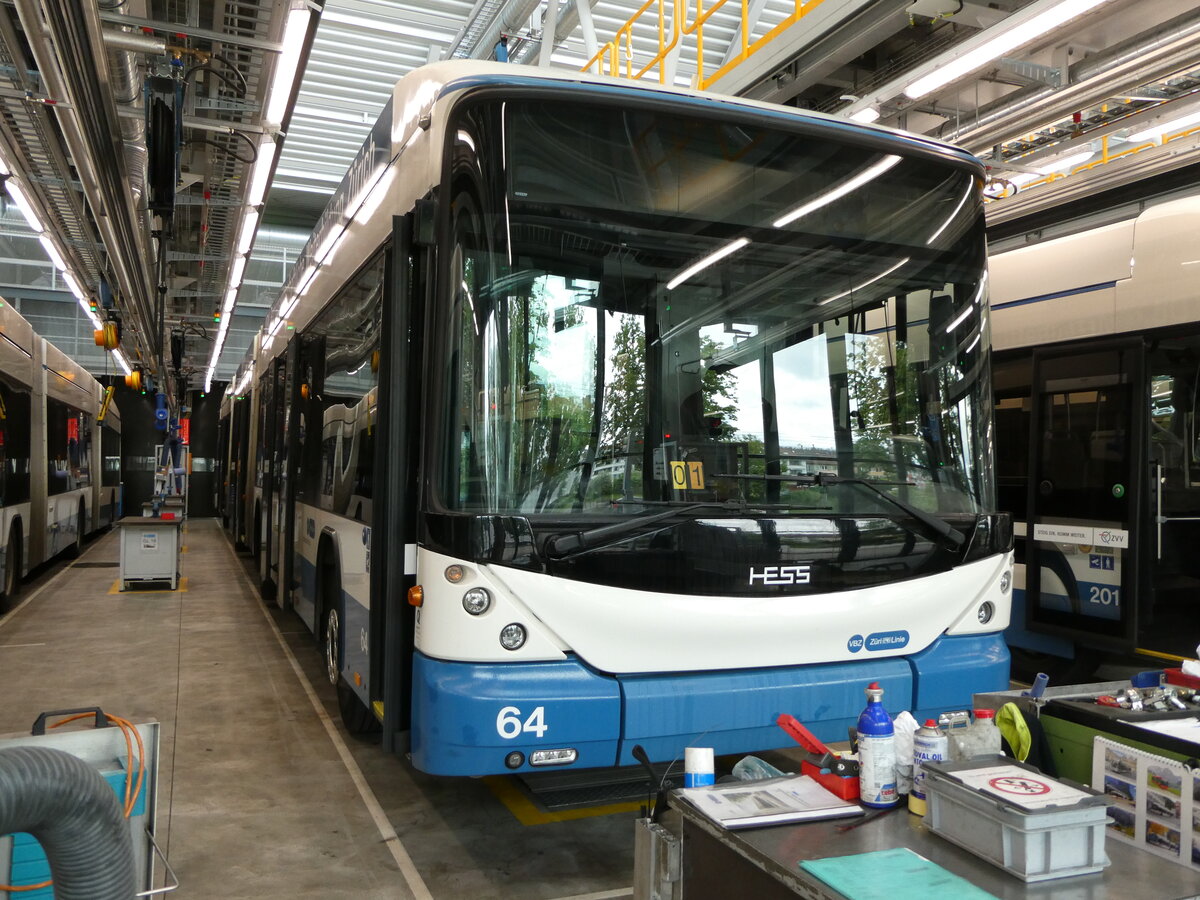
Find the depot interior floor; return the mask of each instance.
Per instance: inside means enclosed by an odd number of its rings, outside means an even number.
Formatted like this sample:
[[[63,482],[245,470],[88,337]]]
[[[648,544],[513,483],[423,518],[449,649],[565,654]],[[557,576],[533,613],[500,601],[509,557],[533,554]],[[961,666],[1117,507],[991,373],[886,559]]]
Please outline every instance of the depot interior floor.
[[[236,555],[215,520],[192,520],[185,526],[184,591],[116,592],[119,550],[116,532],[92,540],[78,561],[57,564],[24,586],[0,620],[0,735],[26,733],[42,711],[95,706],[137,722],[161,722],[157,835],[180,881],[177,898],[508,898],[597,900],[632,896],[634,812],[621,805],[567,814],[519,818],[522,796],[509,780],[431,779],[370,741],[345,735],[311,635],[294,614],[266,607],[254,592],[247,560]]]

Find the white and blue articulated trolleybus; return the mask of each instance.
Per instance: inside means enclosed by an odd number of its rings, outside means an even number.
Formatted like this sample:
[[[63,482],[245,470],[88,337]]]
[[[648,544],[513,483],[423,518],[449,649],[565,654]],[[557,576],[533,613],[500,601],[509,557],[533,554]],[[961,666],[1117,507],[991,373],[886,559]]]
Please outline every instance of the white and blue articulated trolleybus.
[[[981,165],[963,152],[922,138],[750,102],[488,63],[432,64],[403,79],[316,229],[234,387],[249,406],[244,521],[266,585],[314,629],[351,729],[383,725],[385,747],[408,746],[418,769],[451,776],[631,764],[634,744],[667,761],[697,741],[723,754],[787,744],[773,720],[788,711],[825,739],[841,739],[863,705],[865,684],[880,681],[892,708],[924,713],[966,706],[973,692],[1007,688],[1011,526],[995,506]]]
[[[77,556],[81,551],[85,536],[109,526],[120,516],[121,418],[115,402],[105,402],[105,388],[86,370],[41,336],[8,302],[0,298],[0,596],[9,602],[19,593],[22,577],[57,555]]]
[[[1063,678],[1086,681],[1097,664],[1115,655],[1144,656],[1163,662],[1196,656],[1200,580],[1200,398],[1200,255],[1194,238],[1200,225],[1200,199],[1192,195],[1106,216],[1107,223],[1065,223],[1055,236],[1013,235],[992,247],[992,303],[997,363],[995,367],[998,489],[1003,506],[1014,514],[1017,537],[1014,621],[1008,635],[1010,646],[1021,650],[1021,665],[1061,673]]]

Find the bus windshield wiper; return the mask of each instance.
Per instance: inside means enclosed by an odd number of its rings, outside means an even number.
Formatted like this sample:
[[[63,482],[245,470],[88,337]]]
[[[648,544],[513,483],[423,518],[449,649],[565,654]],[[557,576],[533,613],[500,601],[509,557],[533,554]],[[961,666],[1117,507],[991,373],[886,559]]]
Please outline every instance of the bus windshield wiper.
[[[957,549],[962,547],[966,540],[965,535],[947,522],[880,489],[877,484],[890,484],[916,486],[908,482],[875,482],[871,480],[859,478],[846,478],[824,473],[787,475],[714,473],[713,477],[770,481],[783,481],[820,487],[839,484],[852,484],[865,487],[877,497],[886,501],[946,539]]]
[[[645,527],[683,517],[699,510],[713,510],[742,513],[752,510],[797,510],[828,509],[828,507],[798,506],[791,504],[760,504],[737,500],[699,502],[675,507],[659,512],[637,516],[614,523],[576,532],[557,534],[548,539],[545,545],[545,554],[552,559],[561,559],[616,542],[624,537],[638,533]]]

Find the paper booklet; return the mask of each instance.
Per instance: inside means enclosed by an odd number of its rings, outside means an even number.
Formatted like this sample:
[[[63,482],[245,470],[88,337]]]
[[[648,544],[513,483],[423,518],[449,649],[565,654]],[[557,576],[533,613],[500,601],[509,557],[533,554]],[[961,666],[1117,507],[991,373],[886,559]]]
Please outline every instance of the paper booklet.
[[[737,781],[681,790],[680,794],[700,811],[724,827],[731,829],[761,826],[815,819],[824,819],[860,815],[865,811],[858,804],[840,799],[807,775],[790,775],[755,781]]]
[[[1116,839],[1131,843],[1154,854],[1200,871],[1200,770],[1181,762],[1096,736],[1093,747],[1092,787],[1105,793],[1110,804],[1108,834]]]

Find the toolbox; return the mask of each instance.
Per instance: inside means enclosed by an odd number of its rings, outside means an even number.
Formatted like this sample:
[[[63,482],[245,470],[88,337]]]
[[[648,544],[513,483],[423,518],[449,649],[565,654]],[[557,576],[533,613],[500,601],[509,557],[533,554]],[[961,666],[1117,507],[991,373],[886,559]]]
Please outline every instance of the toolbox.
[[[933,832],[1029,883],[1101,871],[1110,862],[1105,852],[1106,800],[1103,795],[1084,786],[1069,785],[1040,773],[1036,768],[999,755],[965,761],[924,763],[929,810],[925,821]]]

